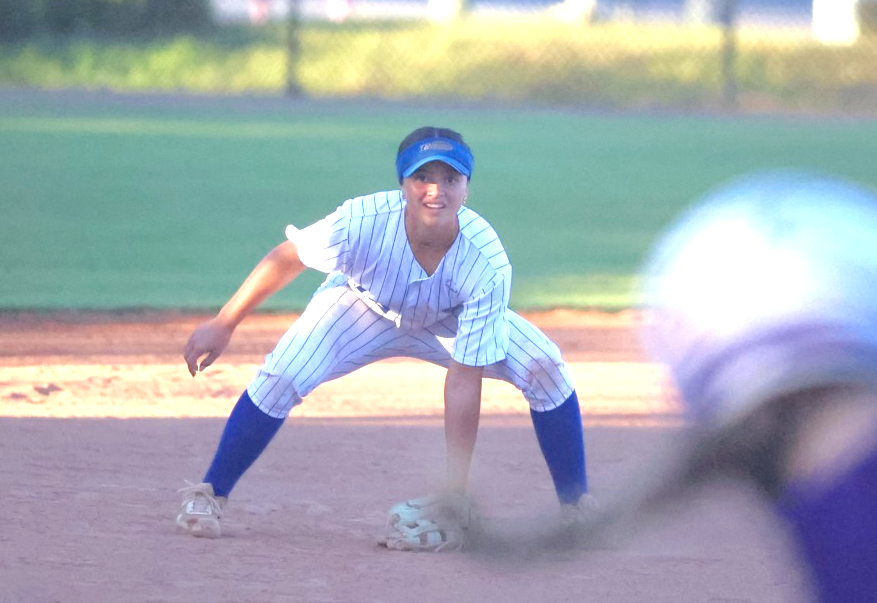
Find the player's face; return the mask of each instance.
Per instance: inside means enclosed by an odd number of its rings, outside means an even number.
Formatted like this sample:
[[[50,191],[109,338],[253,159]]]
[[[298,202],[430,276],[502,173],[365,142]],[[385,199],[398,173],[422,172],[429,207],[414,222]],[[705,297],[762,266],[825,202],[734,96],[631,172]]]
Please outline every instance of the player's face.
[[[452,221],[456,225],[456,214],[465,201],[468,193],[468,179],[449,165],[437,160],[426,164],[402,181],[402,190],[407,203],[407,211],[417,220],[425,224],[438,224]]]

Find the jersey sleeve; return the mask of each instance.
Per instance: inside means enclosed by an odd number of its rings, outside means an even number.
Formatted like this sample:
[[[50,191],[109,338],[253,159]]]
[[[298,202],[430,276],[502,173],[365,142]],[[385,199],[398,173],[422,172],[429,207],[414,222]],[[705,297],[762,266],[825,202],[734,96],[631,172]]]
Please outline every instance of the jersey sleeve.
[[[344,204],[325,218],[301,230],[292,225],[286,227],[286,237],[296,245],[300,259],[306,266],[328,274],[337,270],[344,271],[349,257],[349,230],[351,219],[348,205]]]
[[[457,333],[454,342],[452,358],[461,364],[469,366],[486,366],[506,359],[509,343],[509,328],[507,313],[511,287],[511,273],[498,273],[494,279],[475,296],[463,304],[462,311],[458,317]]]

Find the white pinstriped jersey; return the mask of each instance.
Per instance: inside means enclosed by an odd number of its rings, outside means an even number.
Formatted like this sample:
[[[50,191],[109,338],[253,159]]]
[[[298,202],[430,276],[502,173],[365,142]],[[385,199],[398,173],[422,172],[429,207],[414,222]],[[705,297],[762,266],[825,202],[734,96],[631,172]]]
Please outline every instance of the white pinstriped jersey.
[[[506,315],[511,289],[511,267],[498,236],[490,225],[475,212],[463,206],[458,213],[460,233],[432,275],[428,275],[417,262],[407,239],[404,221],[405,202],[400,191],[384,192],[349,200],[326,218],[303,230],[289,232],[305,265],[327,273],[338,272],[369,292],[380,305],[401,316],[400,328],[411,330],[433,326],[452,318],[455,326],[446,335],[454,337],[453,358],[459,363],[472,366],[484,366],[505,359],[508,343],[508,325]]]
[[[404,222],[405,202],[399,190],[350,199],[329,216],[304,229],[287,228],[287,237],[295,243],[303,264],[329,274],[306,308],[266,359],[248,388],[251,399],[270,416],[283,417],[317,386],[376,361],[397,356],[417,358],[447,367],[451,359],[465,365],[485,367],[483,376],[507,381],[520,389],[532,408],[538,411],[556,408],[569,397],[575,388],[557,347],[540,330],[508,308],[511,288],[511,266],[497,234],[484,218],[464,206],[458,211],[459,234],[431,276],[415,260],[407,238]]]

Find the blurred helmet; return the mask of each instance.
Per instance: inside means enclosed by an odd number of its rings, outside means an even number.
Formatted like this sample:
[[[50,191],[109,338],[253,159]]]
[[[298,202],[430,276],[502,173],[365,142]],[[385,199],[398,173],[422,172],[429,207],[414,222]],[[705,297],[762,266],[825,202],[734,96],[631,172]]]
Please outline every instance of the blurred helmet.
[[[651,315],[643,332],[645,349],[653,359],[667,365],[686,406],[697,421],[715,426],[736,420],[771,398],[819,385],[875,381],[877,377],[877,197],[866,189],[834,178],[800,172],[781,171],[755,174],[722,186],[686,212],[658,239],[642,273],[643,299]]]

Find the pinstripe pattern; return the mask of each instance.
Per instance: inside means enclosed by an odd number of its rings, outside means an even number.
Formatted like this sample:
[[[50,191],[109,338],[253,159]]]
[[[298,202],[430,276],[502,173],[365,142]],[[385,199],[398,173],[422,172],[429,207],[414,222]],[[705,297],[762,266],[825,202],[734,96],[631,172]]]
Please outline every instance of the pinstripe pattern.
[[[351,199],[326,218],[300,231],[291,226],[286,233],[295,244],[305,265],[330,274],[304,312],[269,355],[248,388],[251,398],[270,416],[283,417],[320,383],[334,379],[376,360],[399,356],[420,358],[446,367],[451,359],[465,365],[486,367],[485,376],[505,380],[520,388],[534,410],[554,409],[570,395],[574,387],[556,346],[534,326],[508,309],[511,287],[511,265],[493,228],[475,212],[463,206],[458,213],[460,233],[431,276],[419,266],[408,243],[404,223],[405,202],[398,190]],[[364,288],[381,306],[401,315],[399,327],[364,302],[347,285],[348,280]]]

